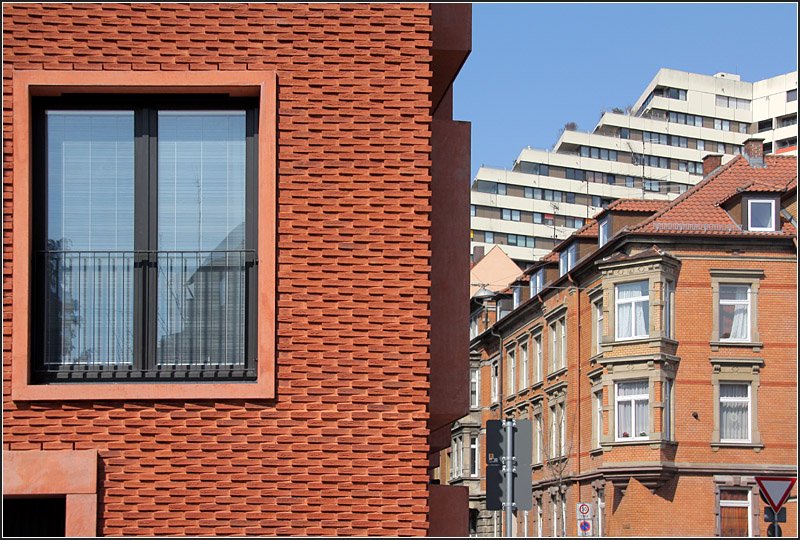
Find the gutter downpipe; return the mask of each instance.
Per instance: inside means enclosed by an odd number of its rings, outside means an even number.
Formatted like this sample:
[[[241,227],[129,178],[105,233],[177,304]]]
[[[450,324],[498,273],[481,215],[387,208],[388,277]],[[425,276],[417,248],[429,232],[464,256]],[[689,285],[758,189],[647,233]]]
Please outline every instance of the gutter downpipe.
[[[568,281],[575,286],[577,294],[577,360],[576,407],[577,437],[576,473],[577,497],[578,501],[581,501],[580,484],[580,476],[581,472],[580,455],[581,446],[580,433],[580,413],[581,409],[580,405],[581,387],[581,333],[580,288],[573,278],[571,273],[568,273]]]

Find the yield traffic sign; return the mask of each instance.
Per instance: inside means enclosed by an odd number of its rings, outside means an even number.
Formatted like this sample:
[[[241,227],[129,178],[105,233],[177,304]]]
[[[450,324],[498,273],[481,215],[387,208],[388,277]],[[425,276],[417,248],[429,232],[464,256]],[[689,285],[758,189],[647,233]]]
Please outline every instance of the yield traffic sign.
[[[759,486],[761,493],[765,498],[770,507],[777,513],[788,498],[792,488],[796,482],[796,478],[790,477],[756,477],[755,479]]]

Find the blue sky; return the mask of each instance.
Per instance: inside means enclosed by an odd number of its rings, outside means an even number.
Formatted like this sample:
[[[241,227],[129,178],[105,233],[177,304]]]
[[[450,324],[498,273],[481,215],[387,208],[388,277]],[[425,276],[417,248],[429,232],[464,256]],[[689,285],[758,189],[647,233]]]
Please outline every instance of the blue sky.
[[[721,71],[740,74],[743,80],[750,82],[797,70],[797,3],[637,4],[494,4],[473,4],[473,34],[472,51],[454,84],[454,118],[472,122],[472,177],[481,164],[509,169],[524,146],[551,149],[566,121],[575,121],[581,131],[593,128],[604,110],[631,105],[661,67],[708,74]]]

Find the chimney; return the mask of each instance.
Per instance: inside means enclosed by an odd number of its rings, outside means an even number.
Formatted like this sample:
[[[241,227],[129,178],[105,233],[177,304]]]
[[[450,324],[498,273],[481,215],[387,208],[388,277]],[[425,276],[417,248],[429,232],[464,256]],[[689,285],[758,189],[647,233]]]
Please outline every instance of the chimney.
[[[761,138],[751,137],[744,141],[744,148],[743,153],[751,167],[757,168],[758,167],[765,168],[763,145],[765,139]]]
[[[704,156],[702,161],[703,165],[703,177],[706,177],[712,172],[716,169],[721,166],[722,154],[708,154]]]
[[[475,246],[473,249],[473,264],[477,264],[484,256],[485,247],[483,246]]]

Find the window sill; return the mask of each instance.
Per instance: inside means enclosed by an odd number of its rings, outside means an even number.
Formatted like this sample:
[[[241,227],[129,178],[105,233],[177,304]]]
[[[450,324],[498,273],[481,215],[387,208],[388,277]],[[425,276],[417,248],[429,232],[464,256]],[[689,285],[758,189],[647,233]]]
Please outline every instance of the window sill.
[[[643,439],[639,440],[613,441],[605,441],[601,443],[601,448],[604,449],[607,447],[624,446],[641,446],[648,445],[656,443],[660,443],[661,441],[653,439]]]
[[[712,351],[718,351],[722,347],[748,348],[752,348],[753,352],[760,352],[763,347],[763,342],[747,342],[725,341],[711,341],[710,346]]]
[[[589,455],[592,456],[596,456],[601,455],[605,452],[602,446],[595,448],[589,450]]]
[[[531,389],[532,390],[536,390],[540,388],[544,385],[544,381],[542,380],[540,380],[532,384]]]
[[[566,373],[568,368],[567,367],[563,367],[547,375],[547,379],[548,381],[556,378]]]
[[[518,397],[522,397],[526,395],[530,392],[530,387],[527,387],[526,385],[526,387],[518,391],[517,394]]]
[[[747,449],[751,449],[758,453],[766,446],[761,443],[732,442],[712,442],[710,445],[713,451],[716,452],[721,448],[730,448]]]

